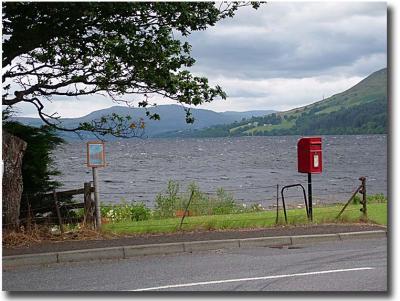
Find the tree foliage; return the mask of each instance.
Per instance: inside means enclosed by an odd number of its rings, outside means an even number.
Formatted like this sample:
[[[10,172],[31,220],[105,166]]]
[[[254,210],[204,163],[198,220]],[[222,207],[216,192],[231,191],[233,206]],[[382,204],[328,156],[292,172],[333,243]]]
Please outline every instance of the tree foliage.
[[[17,122],[7,120],[3,124],[3,130],[27,142],[27,148],[24,154],[22,165],[23,191],[21,202],[21,207],[22,215],[27,214],[28,202],[32,205],[32,209],[48,208],[48,200],[42,199],[41,194],[52,191],[52,190],[61,186],[60,183],[52,179],[52,177],[61,173],[53,166],[53,161],[51,153],[56,147],[64,142],[61,138],[57,137],[53,128],[49,126],[43,126],[39,128],[23,125]]]
[[[387,98],[383,97],[361,105],[349,107],[342,107],[336,111],[328,113],[320,113],[315,109],[304,112],[298,117],[288,116],[283,118],[276,114],[272,114],[262,117],[255,117],[230,124],[218,125],[203,129],[178,133],[172,132],[164,136],[207,137],[246,136],[250,133],[246,131],[256,128],[251,133],[256,136],[311,135],[348,134],[383,134],[387,133]],[[255,121],[259,125],[267,124],[270,125],[280,125],[283,120],[294,120],[291,127],[280,127],[264,130],[260,127],[254,125]]]
[[[35,106],[41,119],[46,123],[59,129],[70,130],[86,130],[97,131],[101,134],[112,134],[124,136],[137,135],[139,127],[137,123],[129,120],[117,120],[120,124],[126,121],[125,132],[110,125],[110,116],[98,121],[81,125],[73,129],[64,129],[60,123],[58,114],[49,114],[44,111],[46,101],[50,101],[58,97],[73,97],[96,94],[109,95],[114,101],[129,104],[135,101],[143,108],[149,105],[149,97],[154,95],[167,98],[186,105],[198,105],[205,102],[210,102],[219,97],[225,99],[226,95],[220,86],[211,87],[206,77],[193,76],[189,69],[196,61],[191,55],[191,46],[185,39],[191,32],[205,29],[223,19],[233,17],[238,7],[251,5],[256,9],[260,3],[228,2],[215,3],[211,2],[3,2],[3,105],[11,106],[23,102],[29,102]],[[189,109],[187,109],[186,122],[194,122]],[[148,114],[150,118],[159,120],[160,116]]]
[[[360,105],[347,108],[343,107],[336,111],[330,113],[316,114],[311,109],[309,113],[304,113],[296,120],[295,124],[296,134],[380,134],[387,133],[387,98],[382,98],[375,101]]]

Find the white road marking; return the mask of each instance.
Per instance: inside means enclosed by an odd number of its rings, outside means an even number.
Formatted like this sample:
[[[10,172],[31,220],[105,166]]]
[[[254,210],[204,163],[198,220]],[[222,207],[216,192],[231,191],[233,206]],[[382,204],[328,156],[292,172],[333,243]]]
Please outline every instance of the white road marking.
[[[230,279],[224,280],[209,281],[192,283],[180,284],[168,285],[164,286],[152,287],[136,289],[132,291],[147,291],[164,289],[196,286],[226,283],[238,282],[249,281],[263,280],[283,278],[297,277],[314,275],[318,275],[334,273],[347,272],[355,271],[370,270],[375,269],[372,267],[362,267],[360,268],[343,269],[331,270],[321,271],[301,273],[289,274],[269,276],[256,277],[248,278]]]

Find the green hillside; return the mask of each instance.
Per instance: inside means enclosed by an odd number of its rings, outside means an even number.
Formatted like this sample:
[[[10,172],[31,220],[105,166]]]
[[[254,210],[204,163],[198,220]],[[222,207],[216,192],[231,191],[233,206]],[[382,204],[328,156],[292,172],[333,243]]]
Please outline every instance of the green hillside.
[[[232,124],[212,127],[199,131],[192,132],[191,135],[203,137],[220,136],[272,135],[289,135],[334,134],[378,134],[387,132],[387,69],[385,68],[372,74],[348,90],[312,104],[302,107],[283,112],[276,113],[261,117],[254,117],[241,122],[237,122]]]

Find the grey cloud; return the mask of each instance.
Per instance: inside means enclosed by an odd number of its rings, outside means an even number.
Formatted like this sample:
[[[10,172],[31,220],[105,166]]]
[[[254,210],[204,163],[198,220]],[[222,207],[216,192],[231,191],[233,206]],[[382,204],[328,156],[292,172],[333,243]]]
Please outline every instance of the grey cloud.
[[[232,97],[251,98],[263,98],[270,97],[271,95],[271,93],[265,90],[261,91],[261,90],[254,89],[250,86],[246,87],[234,89],[231,89],[228,93],[228,97]]]
[[[208,77],[211,84],[220,84],[229,97],[227,101],[218,101],[206,104],[205,108],[215,109],[219,111],[234,110],[269,109],[273,108],[281,110],[303,105],[349,88],[364,77],[381,68],[386,67],[387,40],[386,17],[387,10],[385,2],[269,2],[258,10],[247,8],[239,9],[234,18],[223,20],[205,31],[192,33],[188,39],[192,46],[192,55],[197,61],[192,70],[195,74]],[[92,96],[80,99],[82,106],[76,106],[76,99],[69,99],[58,98],[48,106],[49,111],[57,111],[64,116],[74,117],[83,115],[100,108],[115,105],[104,97]],[[162,99],[153,99],[152,102],[167,103],[172,102]],[[33,114],[33,108],[23,105],[23,109]]]
[[[192,34],[190,40],[193,46],[193,56],[198,60],[193,71],[207,75],[227,74],[240,78],[261,78],[290,77],[294,78],[327,74],[342,67],[355,65],[357,61],[372,55],[379,55],[384,56],[386,52],[386,5],[381,3],[347,3],[333,4],[328,2],[330,6],[331,11],[322,3],[314,3],[308,4],[300,3],[290,4],[273,3],[257,11],[246,10],[227,22],[224,21],[221,25],[209,30]],[[353,75],[350,69],[342,68]],[[243,28],[237,31],[239,23]],[[385,60],[380,67],[385,67]]]

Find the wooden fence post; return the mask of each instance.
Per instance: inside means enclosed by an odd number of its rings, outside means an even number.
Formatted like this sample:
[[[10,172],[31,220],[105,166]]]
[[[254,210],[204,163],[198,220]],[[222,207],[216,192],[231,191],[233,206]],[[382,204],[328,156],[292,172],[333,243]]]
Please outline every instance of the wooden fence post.
[[[94,221],[94,218],[93,213],[94,215],[93,201],[91,197],[91,193],[92,189],[91,184],[90,182],[85,182],[84,185],[84,224],[87,225],[93,225]]]
[[[363,213],[363,217],[366,222],[367,218],[367,207],[366,190],[366,178],[364,177],[360,177],[359,179],[362,183],[361,185],[362,187],[360,191],[360,192],[362,195],[362,201],[361,203],[363,207],[362,206],[361,210]]]
[[[61,214],[58,202],[57,195],[56,191],[54,189],[53,192],[53,197],[56,209],[56,211],[60,227],[61,234],[62,233],[64,232],[62,221]]]

